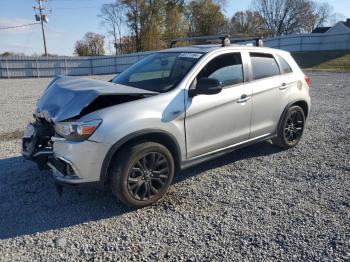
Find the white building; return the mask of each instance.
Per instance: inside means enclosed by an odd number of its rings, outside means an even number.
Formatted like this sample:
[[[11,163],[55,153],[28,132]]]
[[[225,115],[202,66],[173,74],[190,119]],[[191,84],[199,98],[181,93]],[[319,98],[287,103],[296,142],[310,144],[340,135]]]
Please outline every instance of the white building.
[[[350,18],[349,18],[344,22],[345,21],[341,21],[337,23],[332,27],[319,27],[315,29],[314,29],[312,33],[320,33],[331,34],[346,33],[350,33]]]

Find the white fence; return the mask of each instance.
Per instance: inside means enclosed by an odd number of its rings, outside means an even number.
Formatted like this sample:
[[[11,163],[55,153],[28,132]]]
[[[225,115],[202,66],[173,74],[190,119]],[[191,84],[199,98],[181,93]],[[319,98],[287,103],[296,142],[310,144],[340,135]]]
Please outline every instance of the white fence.
[[[299,34],[293,35],[283,36],[272,38],[267,38],[265,41],[265,46],[285,50],[291,52],[316,51],[342,50],[350,50],[350,32],[348,33],[338,33],[334,34],[330,33],[320,34]]]
[[[82,75],[105,74],[114,74],[122,71],[140,59],[153,52],[144,52],[126,55],[114,56],[86,57],[0,57],[0,78],[27,77],[46,77],[58,75]],[[336,34],[303,34],[284,36],[273,38],[267,38],[265,41],[265,46],[285,50],[291,52],[300,52],[336,50],[350,50],[350,33],[338,33]]]
[[[83,57],[0,57],[0,78],[29,77],[46,77],[58,75],[85,75],[108,74],[114,74],[122,71],[151,52],[143,52],[141,53],[136,53],[127,55],[113,56]]]

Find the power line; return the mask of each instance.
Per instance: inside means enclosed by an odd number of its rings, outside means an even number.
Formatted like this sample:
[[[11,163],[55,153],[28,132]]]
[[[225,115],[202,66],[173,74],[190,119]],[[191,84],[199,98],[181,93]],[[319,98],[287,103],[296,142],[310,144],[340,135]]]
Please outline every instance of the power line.
[[[69,10],[80,9],[95,8],[99,8],[101,7],[91,6],[82,6],[80,7],[54,7],[51,9],[56,10],[61,10],[59,9],[64,10]]]
[[[51,0],[51,2],[65,2],[63,1],[70,2],[74,2],[72,1],[81,2],[93,1],[91,0]]]
[[[28,26],[40,24],[41,23],[30,23],[28,24],[18,25],[14,26],[0,27],[0,30],[3,30],[17,28],[26,27]]]

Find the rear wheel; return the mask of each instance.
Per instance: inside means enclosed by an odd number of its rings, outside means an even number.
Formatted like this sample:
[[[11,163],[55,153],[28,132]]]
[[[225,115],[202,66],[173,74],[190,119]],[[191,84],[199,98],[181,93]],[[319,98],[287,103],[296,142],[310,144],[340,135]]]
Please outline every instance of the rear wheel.
[[[283,118],[280,126],[278,132],[277,137],[272,140],[274,144],[280,147],[288,149],[296,146],[299,142],[303,134],[305,123],[305,117],[303,109],[299,106],[291,106],[287,111]]]
[[[111,185],[112,191],[121,201],[130,206],[139,207],[146,206],[160,199],[167,191],[173,179],[175,168],[174,160],[169,150],[161,144],[150,142],[144,142],[146,143],[136,144],[122,150],[118,155],[112,168],[112,176]]]

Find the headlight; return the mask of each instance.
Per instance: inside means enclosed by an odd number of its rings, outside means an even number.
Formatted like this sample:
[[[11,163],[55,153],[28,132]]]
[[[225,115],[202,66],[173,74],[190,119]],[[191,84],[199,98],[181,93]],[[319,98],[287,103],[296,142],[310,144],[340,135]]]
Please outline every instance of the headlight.
[[[91,120],[93,121],[81,122],[60,122],[55,124],[55,131],[61,136],[67,139],[67,140],[78,141],[82,141],[88,139],[95,131],[102,122],[102,120]]]

